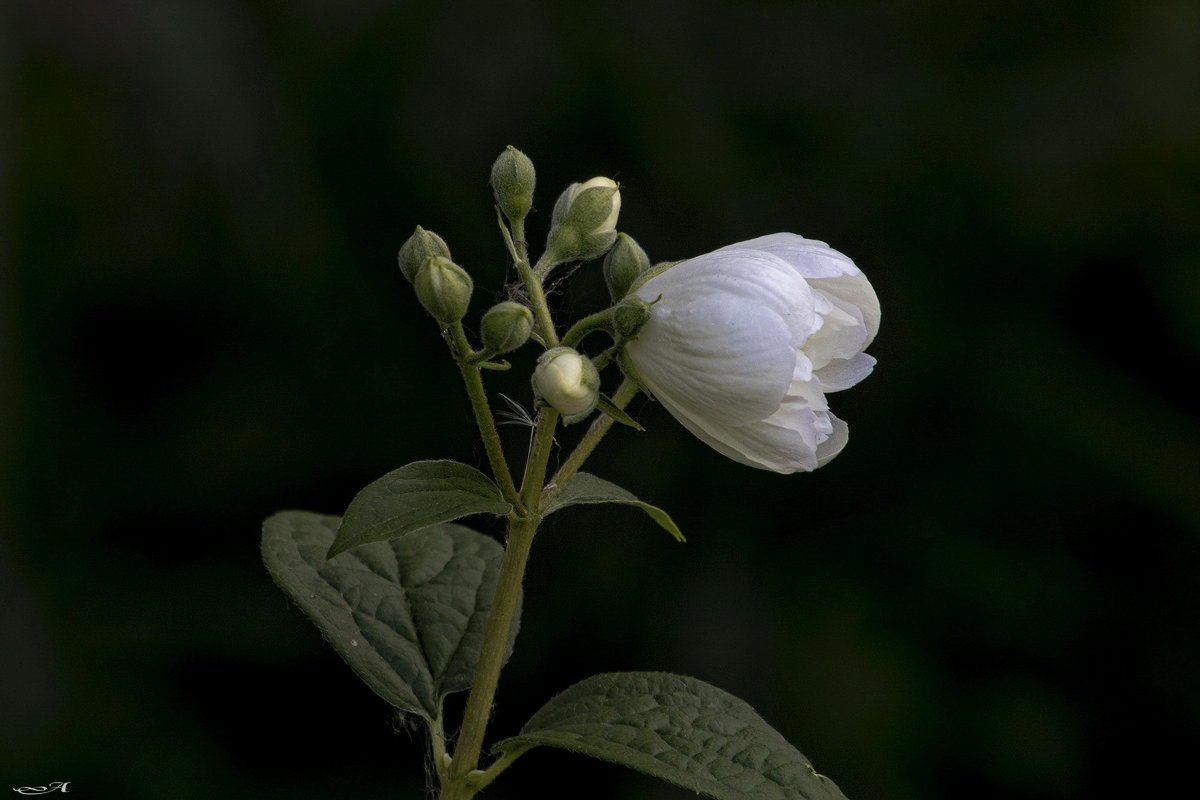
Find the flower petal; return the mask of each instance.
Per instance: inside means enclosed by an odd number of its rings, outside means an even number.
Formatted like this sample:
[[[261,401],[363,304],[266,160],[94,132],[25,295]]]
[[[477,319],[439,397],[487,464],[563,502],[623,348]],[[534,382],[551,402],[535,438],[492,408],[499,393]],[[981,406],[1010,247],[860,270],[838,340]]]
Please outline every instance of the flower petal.
[[[871,373],[876,362],[875,358],[865,353],[859,353],[849,359],[834,359],[825,366],[813,373],[823,391],[828,392],[838,391],[849,388],[862,380]]]
[[[817,447],[817,467],[823,466],[839,454],[848,442],[848,427],[846,423],[829,412],[829,418],[833,426],[832,432],[828,438]]]
[[[766,418],[776,409],[792,381],[797,353],[790,343],[790,333],[783,319],[751,302],[719,296],[695,298],[686,308],[652,307],[651,317],[625,349],[642,382],[660,401],[687,409],[689,413],[711,419],[722,424],[742,424]]]
[[[828,279],[861,273],[851,259],[820,241],[807,239],[800,235],[789,233],[776,233],[728,246],[717,251],[746,250],[768,252],[784,260],[807,279]]]
[[[808,239],[793,233],[776,233],[728,246],[716,252],[747,249],[767,252],[780,257],[800,273],[818,291],[830,297],[844,310],[850,313],[861,309],[861,320],[868,331],[863,348],[873,340],[879,329],[880,317],[879,301],[870,283],[850,258],[820,241]]]
[[[863,352],[879,329],[879,302],[870,284],[850,259],[821,242],[782,232],[739,243],[650,274],[634,293],[652,305],[649,319],[625,349],[627,367],[683,426],[723,455],[747,465],[783,473],[812,470],[834,458],[848,442],[848,426],[829,411],[825,393],[849,388],[871,373],[876,360]]]
[[[825,310],[825,301],[818,298],[808,283],[784,260],[765,252],[748,251],[733,253],[716,251],[678,264],[649,280],[636,290],[636,294],[648,302],[654,302],[661,294],[662,300],[655,304],[655,309],[683,309],[700,299],[716,297],[737,298],[772,311],[785,321],[792,334],[792,346],[801,346],[821,324],[817,307],[819,302]]]
[[[662,404],[679,422],[700,439],[723,455],[745,465],[786,474],[801,471],[812,471],[819,466],[819,454],[828,438],[837,434],[838,420],[828,413],[823,395],[811,384],[793,384],[778,410],[766,419],[744,425],[723,425],[703,417],[697,417],[665,400]]]

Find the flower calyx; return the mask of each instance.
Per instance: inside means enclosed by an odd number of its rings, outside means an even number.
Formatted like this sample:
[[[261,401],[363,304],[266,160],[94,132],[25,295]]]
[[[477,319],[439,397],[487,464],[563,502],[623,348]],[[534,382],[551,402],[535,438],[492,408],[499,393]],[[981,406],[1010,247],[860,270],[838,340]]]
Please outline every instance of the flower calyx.
[[[650,268],[650,262],[646,253],[631,236],[622,232],[617,234],[615,243],[605,256],[602,268],[605,282],[614,303],[626,297],[633,282]]]

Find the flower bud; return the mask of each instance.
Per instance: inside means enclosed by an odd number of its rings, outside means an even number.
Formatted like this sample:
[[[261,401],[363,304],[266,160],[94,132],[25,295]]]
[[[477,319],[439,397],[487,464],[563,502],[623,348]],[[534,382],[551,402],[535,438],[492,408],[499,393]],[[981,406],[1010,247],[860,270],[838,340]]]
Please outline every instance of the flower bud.
[[[398,259],[400,269],[405,278],[411,283],[430,257],[437,256],[447,259],[451,257],[445,241],[435,233],[427,231],[417,225],[414,232],[399,250]]]
[[[616,238],[616,226],[621,202],[618,185],[609,178],[595,177],[586,182],[573,184],[561,194],[552,213],[551,228],[547,243],[547,251],[556,263],[594,259],[604,254],[613,244]]]
[[[650,268],[650,263],[647,255],[633,238],[624,233],[618,233],[616,242],[606,255],[603,264],[603,275],[611,297],[614,302],[620,301],[627,293],[634,280]]]
[[[533,318],[531,310],[526,306],[513,301],[505,301],[494,306],[485,313],[482,319],[480,334],[484,349],[492,354],[508,353],[519,348],[527,342],[532,332]]]
[[[588,416],[595,408],[598,402],[600,381],[598,372],[589,358],[568,347],[555,347],[542,354],[539,358],[532,379],[535,394],[561,414],[565,423],[576,422]]]
[[[431,256],[416,274],[413,280],[414,289],[423,307],[443,326],[448,326],[461,321],[467,312],[473,287],[473,281],[465,270],[447,258],[439,256]]]
[[[491,173],[491,183],[495,200],[507,218],[513,222],[521,221],[528,213],[532,205],[535,182],[535,172],[533,164],[527,156],[512,146],[508,147],[494,162]]]

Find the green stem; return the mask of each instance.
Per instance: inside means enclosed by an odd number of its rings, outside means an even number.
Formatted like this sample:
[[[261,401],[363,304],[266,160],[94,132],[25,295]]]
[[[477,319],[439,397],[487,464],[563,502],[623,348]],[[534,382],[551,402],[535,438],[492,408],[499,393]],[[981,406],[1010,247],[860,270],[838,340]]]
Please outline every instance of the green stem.
[[[518,274],[528,293],[538,332],[546,349],[557,346],[559,342],[542,284],[542,277],[535,269],[530,267],[523,219],[512,221],[512,235],[504,224],[504,218],[497,207],[498,222]]]
[[[530,267],[527,260],[523,260],[516,263],[518,273],[529,295],[530,302],[537,324],[539,333],[547,349],[558,346],[559,340],[553,322],[542,284],[541,278],[536,275]]]
[[[533,268],[533,272],[540,280],[544,280],[547,274],[556,266],[564,262],[554,260],[548,251],[541,257]]]
[[[460,370],[483,441],[493,474],[505,498],[519,514],[523,509],[519,496],[503,452],[498,431],[488,403],[479,365],[468,364],[465,360],[472,352],[461,323],[457,323],[451,328],[452,344]]]
[[[471,783],[471,775],[477,768],[486,729],[504,660],[521,589],[522,582],[539,517],[535,516],[520,519],[511,524],[495,594],[485,630],[483,647],[464,714],[463,724],[440,800],[468,800],[477,790]]]
[[[565,346],[576,348],[586,335],[596,330],[607,329],[611,330],[612,322],[615,312],[615,306],[595,313],[581,319],[572,326],[563,337],[561,343]]]
[[[481,653],[464,712],[463,722],[450,766],[444,777],[441,800],[468,800],[510,763],[517,754],[500,759],[483,772],[477,770],[484,738],[506,653],[532,543],[542,518],[542,493],[559,417],[558,412],[547,406],[540,409],[520,489],[513,504],[518,513],[510,517],[509,533],[495,593],[485,630]],[[540,334],[547,348],[557,346],[559,342],[539,275],[529,266],[523,220],[513,221],[511,237],[501,218],[501,228],[520,278],[525,285]],[[456,345],[464,355],[470,352],[460,325],[456,327]],[[473,374],[483,387],[477,369],[471,368]],[[486,398],[481,408],[487,411]]]
[[[431,723],[429,733],[431,742],[434,761],[434,767],[440,779],[444,779],[446,768],[446,760],[445,735],[441,715],[439,714],[438,718]]]
[[[592,423],[573,451],[559,468],[548,484],[549,490],[544,502],[549,503],[581,468],[583,464],[612,426],[615,420],[608,415],[600,414]],[[638,392],[638,386],[626,377],[612,397],[612,403],[620,409],[624,408]]]
[[[521,489],[521,501],[530,514],[510,522],[509,533],[496,590],[485,630],[482,649],[465,710],[463,722],[451,765],[442,790],[441,800],[468,800],[478,791],[480,776],[476,773],[485,733],[503,664],[532,543],[541,520],[542,489],[559,415],[552,408],[544,407],[539,414]],[[499,771],[489,769],[488,783]]]
[[[519,757],[534,747],[534,745],[516,745],[505,752],[485,770],[473,776],[472,785],[476,791],[480,791],[488,785],[500,774],[510,766]]]

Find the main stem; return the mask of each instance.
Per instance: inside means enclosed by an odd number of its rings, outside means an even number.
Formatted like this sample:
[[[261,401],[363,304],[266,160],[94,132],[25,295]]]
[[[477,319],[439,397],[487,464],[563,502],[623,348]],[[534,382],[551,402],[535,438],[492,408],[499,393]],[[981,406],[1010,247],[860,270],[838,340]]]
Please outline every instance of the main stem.
[[[447,781],[442,791],[441,800],[468,800],[476,791],[467,781],[468,776],[477,769],[485,732],[510,637],[524,574],[539,518],[534,516],[519,520],[511,525],[495,595],[485,630],[484,645],[464,714],[460,737],[455,747]]]
[[[509,533],[495,593],[485,629],[482,650],[464,712],[463,722],[441,795],[441,800],[470,800],[478,790],[472,774],[477,771],[484,738],[512,630],[531,547],[541,520],[542,492],[559,416],[554,409],[545,406],[539,413],[521,486],[517,513],[510,518]],[[540,281],[529,267],[522,223],[517,222],[512,228],[518,254],[517,269],[529,292],[532,307],[547,348],[557,345],[558,339]]]

